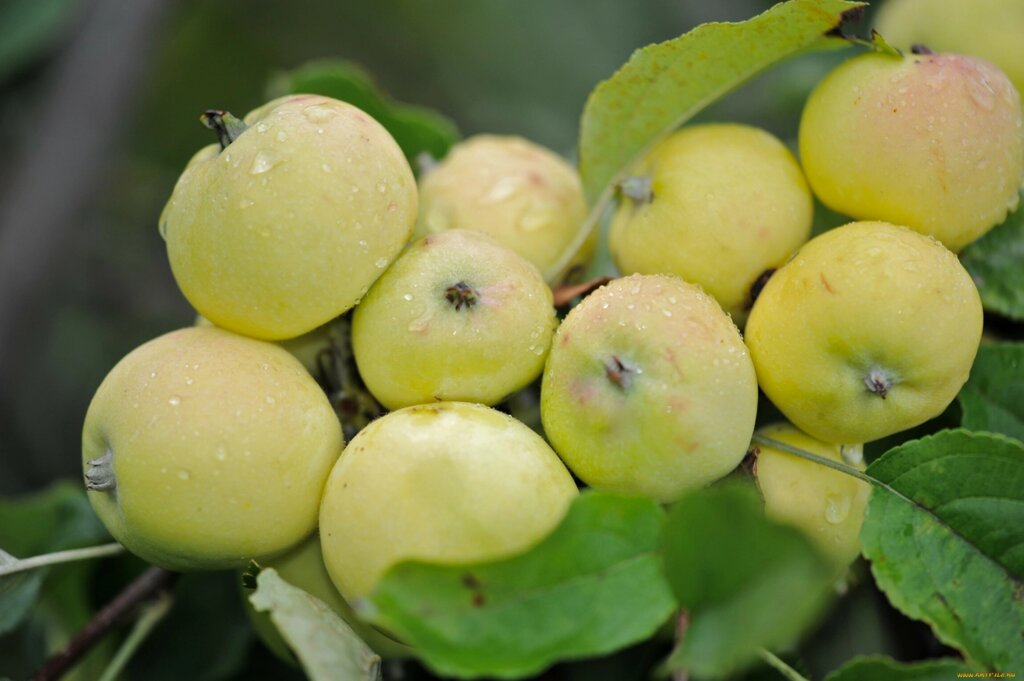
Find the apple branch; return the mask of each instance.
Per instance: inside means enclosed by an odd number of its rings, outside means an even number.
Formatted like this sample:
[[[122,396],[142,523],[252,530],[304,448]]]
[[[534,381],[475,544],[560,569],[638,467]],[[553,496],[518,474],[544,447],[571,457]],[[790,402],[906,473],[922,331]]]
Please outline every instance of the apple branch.
[[[179,574],[155,566],[149,568],[132,582],[89,621],[82,630],[71,639],[65,648],[50,658],[30,681],[56,681],[72,668],[94,645],[113,628],[137,612],[143,604],[151,601],[161,594],[169,592]]]

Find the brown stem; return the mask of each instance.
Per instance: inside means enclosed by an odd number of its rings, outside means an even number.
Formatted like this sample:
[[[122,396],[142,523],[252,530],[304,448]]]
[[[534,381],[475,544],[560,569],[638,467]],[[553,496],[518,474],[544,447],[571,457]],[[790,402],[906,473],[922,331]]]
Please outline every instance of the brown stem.
[[[179,574],[154,566],[145,571],[102,609],[71,639],[64,649],[52,656],[30,681],[56,681],[72,668],[105,634],[132,614],[143,603],[163,591],[169,590]]]
[[[687,633],[690,623],[690,617],[688,611],[684,609],[679,612],[676,624],[675,640],[677,646],[681,645]],[[672,681],[689,681],[689,675],[687,669],[681,669],[674,672],[672,676]]]
[[[610,282],[613,278],[606,276],[601,276],[579,284],[558,287],[553,291],[555,307],[565,307],[578,297],[582,297]]]

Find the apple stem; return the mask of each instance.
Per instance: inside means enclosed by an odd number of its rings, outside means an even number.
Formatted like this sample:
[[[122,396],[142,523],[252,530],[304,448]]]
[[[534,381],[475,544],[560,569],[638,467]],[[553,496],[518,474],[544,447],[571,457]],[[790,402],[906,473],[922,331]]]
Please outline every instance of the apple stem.
[[[476,303],[478,299],[478,294],[474,289],[464,282],[460,281],[446,288],[445,297],[448,302],[453,305],[456,311],[460,311],[464,305],[467,309],[472,308]]]
[[[884,400],[894,384],[894,382],[888,373],[884,370],[878,367],[872,367],[864,378],[863,381],[867,389],[872,393]]]
[[[221,150],[225,149],[241,135],[249,126],[228,111],[211,109],[201,113],[200,120],[203,125],[217,133]]]
[[[86,463],[88,467],[85,473],[86,485],[86,489],[92,491],[112,491],[116,489],[116,479],[114,473],[112,464],[113,454],[111,449],[107,448],[103,455]]]
[[[628,176],[622,180],[619,186],[621,193],[629,198],[637,205],[651,202],[654,198],[652,186],[652,179],[648,176]]]
[[[630,385],[632,381],[632,375],[636,371],[629,367],[617,356],[613,355],[604,364],[606,375],[609,380],[619,388],[623,390],[627,389]]]

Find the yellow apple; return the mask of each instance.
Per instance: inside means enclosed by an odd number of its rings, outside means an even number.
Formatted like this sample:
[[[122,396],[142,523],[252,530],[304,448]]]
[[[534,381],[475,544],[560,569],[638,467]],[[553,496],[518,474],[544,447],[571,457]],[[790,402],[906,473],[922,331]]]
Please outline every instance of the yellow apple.
[[[335,585],[349,602],[369,594],[388,568],[406,559],[455,564],[499,559],[521,552],[545,537],[559,523],[578,489],[562,463],[542,438],[514,418],[481,405],[447,402],[404,408],[372,422],[351,441],[329,476],[320,513],[320,534],[325,564]]]
[[[326,324],[298,337],[276,341],[276,343],[298,359],[310,374],[316,377],[320,371],[320,360],[322,353],[330,351],[332,346],[332,321]],[[213,323],[201,315],[197,315],[193,325],[203,327],[215,327]]]
[[[949,52],[980,57],[998,66],[1012,81],[1019,92],[1024,92],[1024,4],[1019,0],[887,0],[881,6],[875,18],[875,27],[890,44],[900,49],[909,50],[915,45],[924,45],[937,52]]]
[[[751,287],[766,270],[777,268],[810,236],[814,201],[797,161],[785,146],[768,132],[749,126],[734,124],[709,124],[683,128],[655,146],[633,172],[632,181],[643,180],[644,194],[622,197],[609,233],[609,246],[619,270],[624,274],[673,274],[703,287],[733,318],[744,319],[751,305]]]
[[[541,413],[544,429],[552,445],[575,475],[595,488],[650,497],[666,503],[730,473],[745,456],[753,430],[758,396],[754,369],[736,327],[718,304],[698,287],[668,275],[635,275],[618,279],[591,294],[569,313],[556,333],[544,372],[541,391]]]
[[[955,55],[913,54],[902,57],[875,52],[849,59],[825,77],[811,94],[800,121],[799,140],[801,159],[811,187],[824,204],[856,219],[885,221],[906,226],[936,238],[956,252],[1002,221],[1019,203],[1019,190],[1024,182],[1024,121],[1021,98],[1007,77],[993,65],[980,59]]]
[[[319,498],[328,474],[343,445],[340,425],[323,391],[294,357],[280,347],[213,328],[192,327],[175,331],[145,343],[122,359],[102,382],[88,409],[83,430],[83,464],[90,503],[115,539],[141,558],[171,570],[239,568],[249,559],[270,556],[296,545],[316,528]]]
[[[772,275],[755,303],[746,327],[746,339],[761,388],[786,417],[804,432],[825,442],[864,443],[913,427],[941,413],[965,383],[980,342],[983,310],[974,283],[955,255],[936,241],[904,227],[878,222],[854,222],[811,239],[788,263]]]
[[[860,553],[860,531],[871,490],[869,483],[828,467],[759,443],[756,448],[755,476],[764,500],[766,514],[775,520],[796,526],[812,540],[840,573],[845,571]],[[758,429],[758,434],[840,463],[844,463],[861,471],[865,469],[861,445],[842,445],[826,443],[811,437],[786,423],[776,423]]]
[[[583,222],[586,210],[580,179],[575,169],[554,153],[525,139],[512,136],[476,135],[455,146],[441,164],[422,179],[420,189],[421,206],[416,235],[420,237],[453,229],[470,229],[484,232],[533,263],[553,286],[573,269],[587,263],[597,242],[592,237],[570,261],[568,267],[559,269]]]
[[[494,404],[530,383],[542,370],[557,321],[549,288],[531,263],[482,233],[466,230],[452,230],[419,240],[401,255],[394,265],[379,279],[353,313],[352,342],[355,359],[366,386],[381,403],[391,409],[439,401],[452,400]]]
[[[418,189],[401,149],[382,126],[356,107],[323,96],[301,95],[276,100],[246,118],[249,127],[236,120],[233,128],[215,115],[225,148],[213,145],[199,152],[184,170],[159,221],[174,275],[188,301],[216,326],[254,337],[274,340],[296,337],[328,322],[353,306],[408,242],[415,225]]]

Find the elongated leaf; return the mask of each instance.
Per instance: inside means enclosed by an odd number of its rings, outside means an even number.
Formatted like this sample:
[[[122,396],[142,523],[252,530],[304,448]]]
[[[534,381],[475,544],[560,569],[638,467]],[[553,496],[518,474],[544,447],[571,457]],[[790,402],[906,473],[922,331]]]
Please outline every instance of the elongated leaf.
[[[587,101],[581,121],[580,168],[587,199],[592,205],[628,166],[634,163],[647,148],[718,98],[765,69],[799,52],[843,45],[843,40],[825,36],[840,24],[845,14],[859,9],[864,4],[837,0],[788,0],[746,22],[704,24],[677,38],[637,50],[625,65],[608,80],[598,85]]]
[[[962,651],[972,661],[994,671],[1024,669],[1024,503],[1024,444],[997,434],[950,430],[902,445],[887,452],[870,466],[867,473],[889,487],[874,489],[862,531],[863,549],[879,587],[885,592],[892,604],[909,616],[927,622],[942,641]]]
[[[276,95],[304,93],[326,95],[357,106],[382,124],[392,135],[411,162],[424,152],[439,160],[460,138],[458,130],[451,120],[429,109],[395,102],[376,85],[366,71],[357,65],[343,60],[318,60],[279,75],[271,82],[271,92]]]
[[[969,672],[970,668],[958,660],[947,659],[931,660],[919,663],[903,664],[889,658],[872,656],[854,659],[827,677],[825,681],[955,681],[957,674]]]
[[[108,535],[95,516],[81,488],[70,484],[60,484],[42,493],[21,499],[0,501],[0,565],[13,563],[16,559],[96,543]],[[5,633],[18,625],[34,604],[47,570],[37,569],[0,578],[0,634]]]
[[[690,611],[691,622],[683,640],[668,662],[672,669],[686,669],[702,678],[715,678],[734,673],[757,660],[760,648],[776,648],[792,643],[816,617],[824,603],[830,580],[830,569],[799,530],[767,520],[755,491],[747,486],[733,485],[693,493],[677,503],[670,513],[664,534],[665,571],[682,606]]]
[[[295,653],[312,681],[377,681],[381,678],[380,659],[352,630],[344,621],[325,604],[302,590],[285,582],[273,568],[261,570],[257,578],[257,590],[248,598],[258,611],[269,612],[272,620]]]
[[[985,309],[1016,320],[1024,320],[1024,269],[1021,265],[1024,260],[1024,195],[1022,195],[1021,206],[1001,224],[967,247],[961,254],[961,262],[975,281]]]
[[[561,659],[601,655],[649,637],[676,607],[656,554],[665,513],[652,501],[585,491],[573,504],[561,525],[533,549],[505,561],[465,566],[443,566],[412,562],[398,565],[387,574],[363,607],[369,618],[417,648],[423,659],[440,674],[468,677],[485,675],[510,679],[530,675]]]
[[[982,345],[972,368],[970,378],[959,394],[959,399],[963,413],[961,425],[968,429],[1003,433],[1024,442],[1024,343],[993,343]]]

